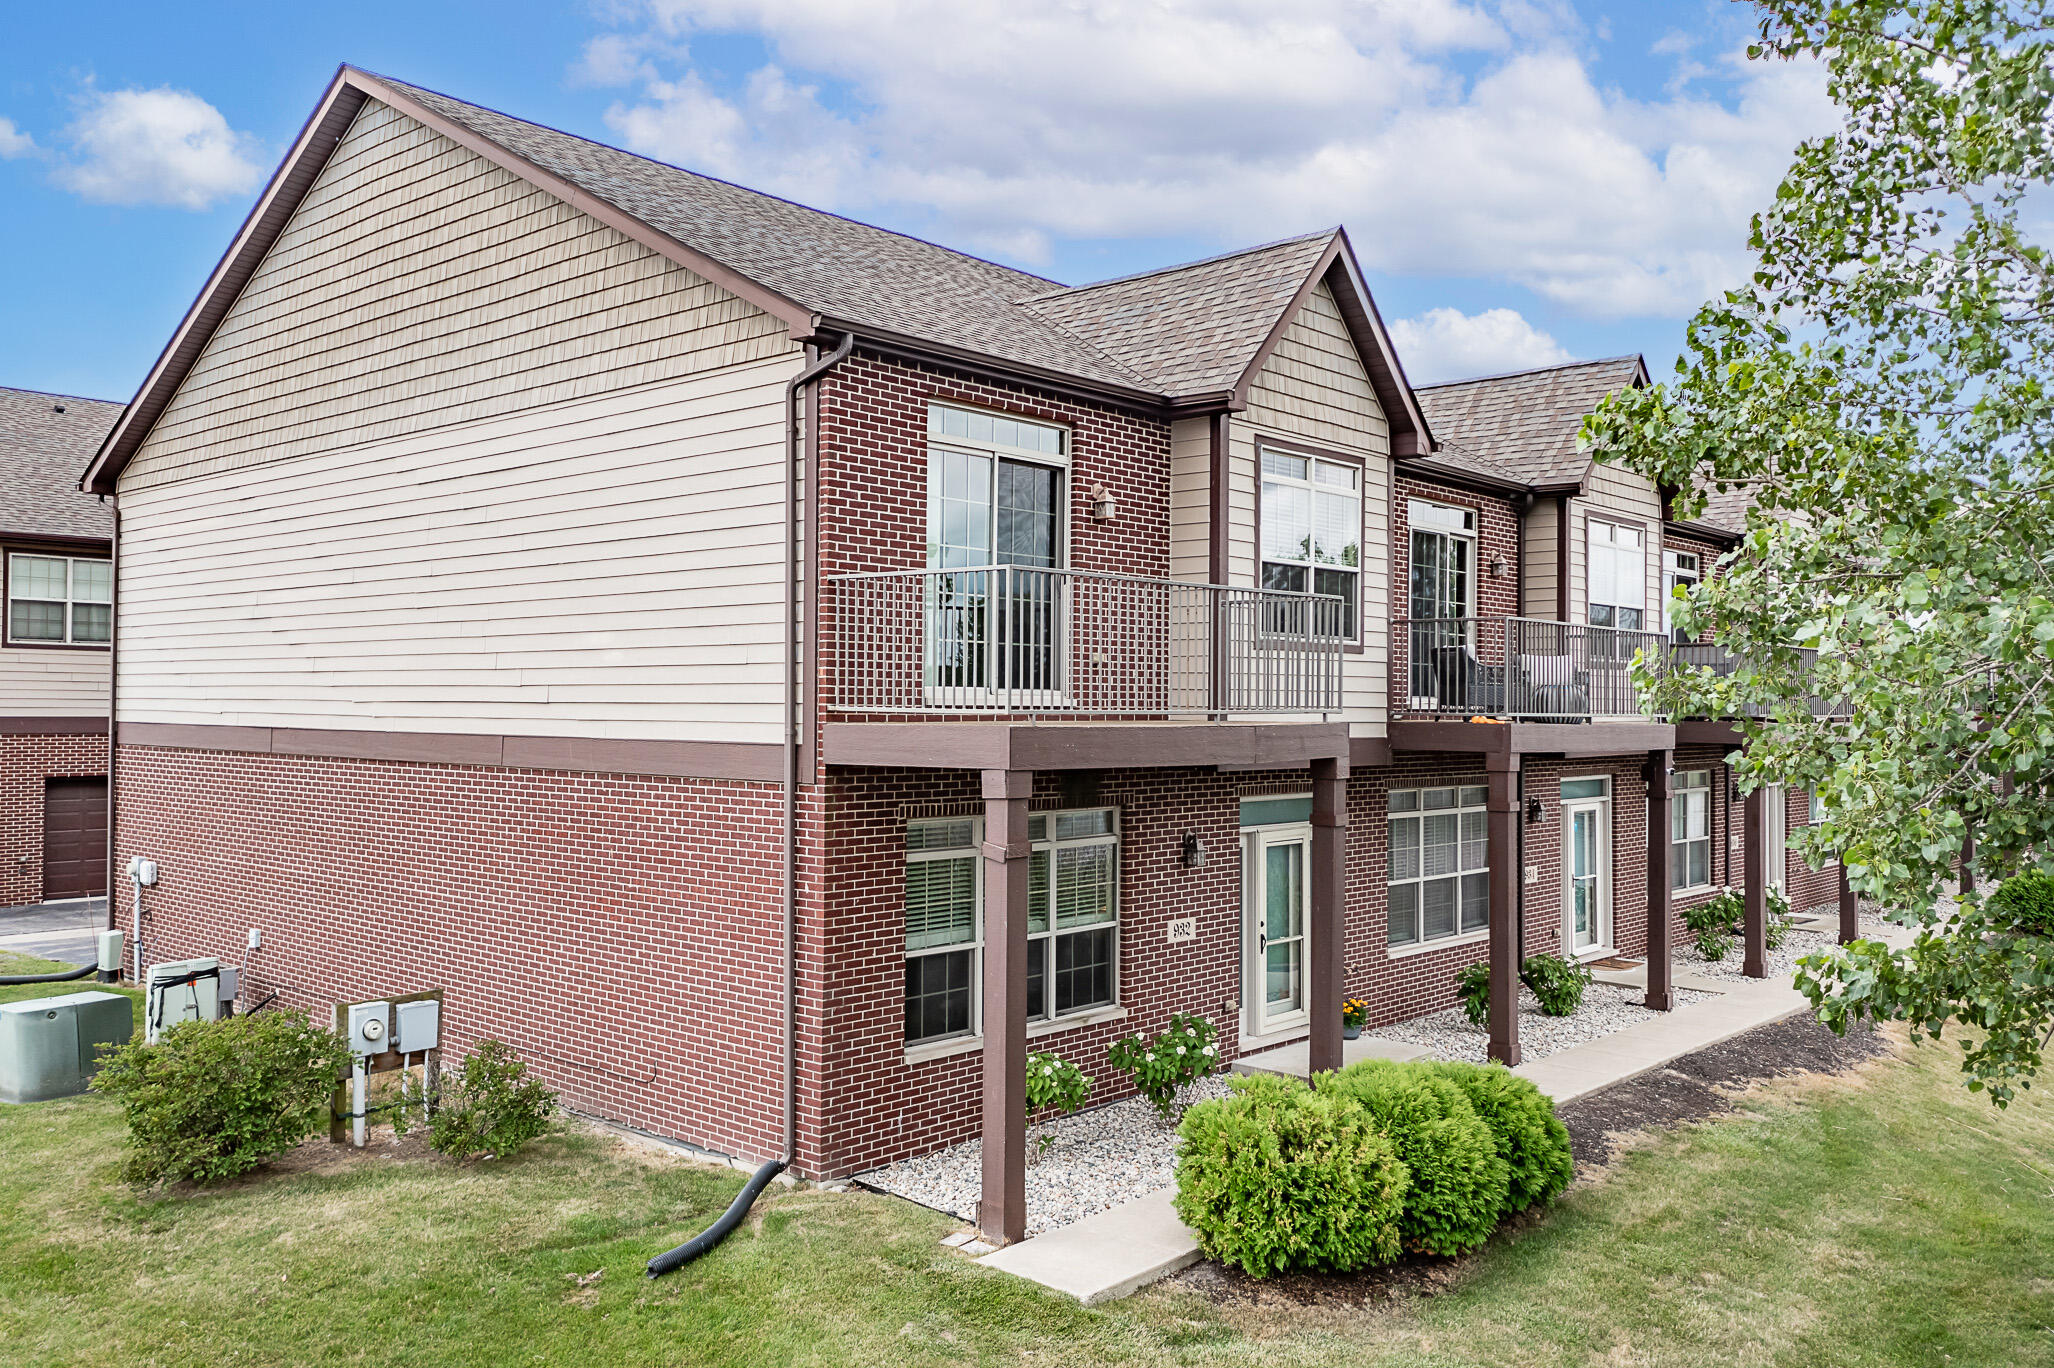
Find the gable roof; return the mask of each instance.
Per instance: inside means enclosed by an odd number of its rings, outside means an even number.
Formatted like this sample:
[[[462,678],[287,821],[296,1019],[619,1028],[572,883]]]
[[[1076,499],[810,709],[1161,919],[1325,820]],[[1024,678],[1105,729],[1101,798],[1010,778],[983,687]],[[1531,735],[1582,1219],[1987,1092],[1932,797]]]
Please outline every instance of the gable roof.
[[[1577,449],[1582,420],[1606,394],[1648,380],[1644,362],[1635,354],[1426,386],[1415,391],[1423,411],[1445,442],[1481,456],[1534,489],[1582,485],[1591,464],[1591,454]]]
[[[0,386],[0,536],[55,538],[70,541],[111,542],[114,515],[104,502],[79,490],[77,477],[123,410],[119,403]]]
[[[780,319],[797,339],[826,340],[848,332],[876,347],[989,366],[1028,381],[1055,380],[1117,402],[1162,412],[1245,407],[1248,385],[1303,298],[1323,278],[1329,279],[1390,421],[1394,451],[1425,451],[1432,441],[1341,231],[1332,230],[1177,268],[1076,289],[909,236],[884,230],[344,66],[86,475],[91,489],[109,491],[366,101],[376,98]]]

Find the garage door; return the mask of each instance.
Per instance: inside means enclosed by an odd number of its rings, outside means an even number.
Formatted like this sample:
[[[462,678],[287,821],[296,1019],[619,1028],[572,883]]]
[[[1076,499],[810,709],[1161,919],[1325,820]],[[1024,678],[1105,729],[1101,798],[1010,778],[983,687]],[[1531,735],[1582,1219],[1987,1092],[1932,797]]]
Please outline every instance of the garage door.
[[[107,785],[105,779],[50,778],[45,781],[44,820],[44,900],[104,895],[107,839]]]

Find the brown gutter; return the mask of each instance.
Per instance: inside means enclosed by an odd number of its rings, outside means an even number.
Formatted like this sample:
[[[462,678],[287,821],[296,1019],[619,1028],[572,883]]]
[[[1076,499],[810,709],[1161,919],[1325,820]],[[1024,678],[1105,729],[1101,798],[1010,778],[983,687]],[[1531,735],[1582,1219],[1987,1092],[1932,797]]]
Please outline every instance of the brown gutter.
[[[1572,543],[1571,526],[1571,495],[1564,493],[1556,496],[1558,528],[1556,557],[1557,561],[1557,620],[1566,623],[1570,620],[1570,551]]]
[[[877,329],[824,315],[817,322],[822,333],[860,332],[864,351],[917,364],[946,367],[977,377],[1014,385],[1026,385],[1074,399],[1120,408],[1158,418],[1172,417],[1172,407],[1165,395],[1147,390],[1086,380],[1063,372],[991,356],[965,348]]]
[[[1208,506],[1209,532],[1208,581],[1214,585],[1227,585],[1231,568],[1228,543],[1230,532],[1229,482],[1230,414],[1219,411],[1208,418],[1209,468]]]
[[[105,857],[106,929],[116,929],[118,898],[116,894],[117,806],[116,764],[118,759],[116,727],[117,705],[120,580],[120,535],[121,517],[117,497],[109,496],[114,525],[110,561],[110,628],[108,669],[107,804],[107,835]]]

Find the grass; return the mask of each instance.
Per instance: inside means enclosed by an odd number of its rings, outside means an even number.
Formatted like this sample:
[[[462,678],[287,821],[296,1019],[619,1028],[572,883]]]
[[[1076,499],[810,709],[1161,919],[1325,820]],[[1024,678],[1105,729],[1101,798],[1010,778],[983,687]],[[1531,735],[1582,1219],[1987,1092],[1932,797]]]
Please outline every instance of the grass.
[[[95,1096],[0,1111],[0,1337],[8,1364],[744,1365],[869,1364],[1494,1364],[2054,1365],[2054,1109],[2032,1093],[2003,1114],[1959,1087],[1950,1057],[1932,1047],[1849,1078],[1772,1085],[1736,1114],[1664,1136],[1628,1155],[1605,1181],[1577,1189],[1544,1220],[1494,1241],[1446,1294],[1379,1309],[1217,1305],[1174,1285],[1089,1312],[940,1249],[951,1221],[882,1196],[772,1190],[748,1225],[702,1262],[655,1284],[641,1276],[644,1259],[701,1228],[733,1196],[741,1176],[653,1158],[582,1129],[563,1128],[512,1159],[459,1168],[441,1160],[338,1155],[310,1170],[261,1175],[206,1193],[135,1195],[112,1177],[122,1135],[118,1113]]]

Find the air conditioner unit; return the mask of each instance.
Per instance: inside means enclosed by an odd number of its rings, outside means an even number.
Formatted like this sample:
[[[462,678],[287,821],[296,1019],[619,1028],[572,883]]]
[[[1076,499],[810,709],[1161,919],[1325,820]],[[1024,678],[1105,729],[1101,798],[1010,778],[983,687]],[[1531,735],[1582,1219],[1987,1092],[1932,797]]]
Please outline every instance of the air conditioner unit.
[[[133,1004],[129,998],[115,993],[88,992],[0,1005],[0,1103],[34,1102],[81,1093],[98,1067],[100,1046],[128,1042],[134,1031]]]
[[[210,957],[150,965],[145,972],[145,1039],[155,1045],[164,1031],[189,1020],[212,1021],[224,1015],[224,1005],[234,999],[236,969]]]

